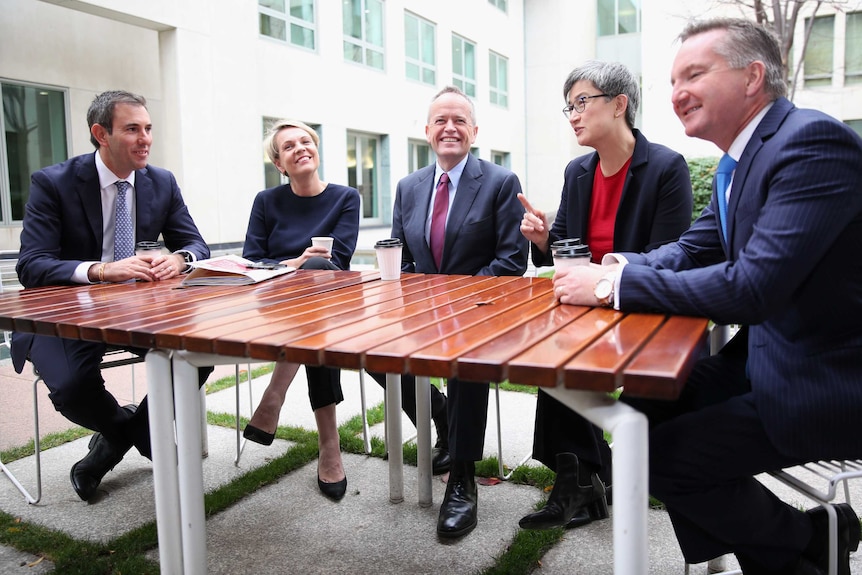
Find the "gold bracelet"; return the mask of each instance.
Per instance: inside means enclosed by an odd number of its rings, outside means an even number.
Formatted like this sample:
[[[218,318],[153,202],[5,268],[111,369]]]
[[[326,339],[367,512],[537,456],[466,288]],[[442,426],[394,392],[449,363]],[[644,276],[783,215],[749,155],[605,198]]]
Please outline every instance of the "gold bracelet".
[[[104,282],[104,273],[106,265],[106,263],[102,263],[99,268],[98,275],[99,282]]]

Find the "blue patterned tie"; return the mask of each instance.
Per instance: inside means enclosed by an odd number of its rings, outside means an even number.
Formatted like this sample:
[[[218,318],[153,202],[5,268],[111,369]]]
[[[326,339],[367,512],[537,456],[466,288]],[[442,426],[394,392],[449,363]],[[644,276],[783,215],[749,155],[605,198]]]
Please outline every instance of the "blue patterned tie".
[[[126,199],[126,193],[130,186],[128,182],[121,180],[116,182],[118,192],[116,200],[116,205],[114,253],[114,261],[125,259],[134,255],[134,230],[131,218],[131,212]]]
[[[716,189],[720,220],[724,237],[727,241],[727,190],[731,180],[734,171],[738,162],[727,154],[724,154],[720,160],[716,171],[715,178]]]

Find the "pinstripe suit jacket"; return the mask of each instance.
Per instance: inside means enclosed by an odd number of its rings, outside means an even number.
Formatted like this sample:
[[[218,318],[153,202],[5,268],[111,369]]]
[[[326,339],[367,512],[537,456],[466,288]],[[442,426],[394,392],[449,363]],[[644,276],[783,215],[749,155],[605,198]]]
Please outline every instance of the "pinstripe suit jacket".
[[[845,125],[818,111],[799,109],[784,98],[777,100],[758,126],[741,157],[734,176],[728,210],[728,239],[725,243],[718,220],[715,193],[709,206],[680,240],[644,254],[625,254],[631,263],[622,270],[619,300],[623,310],[660,310],[679,314],[704,315],[721,324],[736,323],[748,327],[748,368],[755,401],[771,440],[785,454],[806,459],[862,456],[862,435],[857,431],[862,411],[862,220],[862,139]]]

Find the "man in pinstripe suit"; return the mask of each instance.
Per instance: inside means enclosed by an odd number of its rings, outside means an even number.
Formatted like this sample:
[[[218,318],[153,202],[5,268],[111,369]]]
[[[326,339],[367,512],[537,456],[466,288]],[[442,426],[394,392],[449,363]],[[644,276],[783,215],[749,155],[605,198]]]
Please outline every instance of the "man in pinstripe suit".
[[[721,324],[742,324],[742,330],[716,355],[698,362],[679,400],[669,402],[624,399],[647,414],[650,421],[650,492],[666,504],[686,561],[695,564],[732,551],[746,574],[819,574],[827,571],[826,511],[819,507],[803,512],[784,503],[753,478],[759,473],[820,458],[862,458],[862,435],[857,431],[862,402],[862,196],[858,170],[862,162],[862,140],[846,126],[821,112],[799,109],[783,97],[786,90],[777,40],[763,28],[746,20],[723,19],[690,23],[680,36],[682,43],[672,68],[673,106],[688,135],[712,141],[732,159],[729,185],[716,186],[711,203],[680,240],[644,254],[610,254],[602,268],[573,270],[556,275],[555,288],[563,303],[612,306],[627,311],[661,311],[676,314],[705,316]],[[857,548],[860,536],[859,520],[849,505],[841,504],[839,510],[839,574],[849,575],[848,552]]]

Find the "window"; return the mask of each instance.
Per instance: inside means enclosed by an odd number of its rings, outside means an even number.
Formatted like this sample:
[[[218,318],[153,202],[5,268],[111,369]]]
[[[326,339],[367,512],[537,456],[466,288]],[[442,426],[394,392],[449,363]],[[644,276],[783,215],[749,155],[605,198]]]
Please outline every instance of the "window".
[[[476,97],[476,78],[475,55],[475,45],[467,40],[456,35],[452,35],[453,80],[453,84],[470,97]]]
[[[845,49],[845,85],[862,83],[862,12],[855,12],[846,14]]]
[[[344,55],[346,60],[366,65],[380,70],[384,70],[383,17],[383,0],[343,0],[343,39]]]
[[[834,38],[834,15],[815,17],[804,59],[804,87],[830,86],[832,81]],[[811,18],[806,18],[806,27],[810,24]]]
[[[407,78],[432,85],[436,85],[435,26],[431,23],[405,11],[405,36],[406,74]]]
[[[853,120],[846,120],[845,123],[859,135],[862,137],[862,119],[857,119]]]
[[[409,173],[432,164],[435,162],[435,156],[430,146],[427,142],[416,140],[408,140],[408,169]]]
[[[361,217],[363,223],[382,223],[378,186],[379,170],[378,159],[379,139],[373,135],[351,132],[347,133],[347,155],[348,185],[355,188],[359,191],[361,200]]]
[[[290,43],[294,45],[315,50],[315,11],[314,0],[259,0],[259,30],[261,35]]]
[[[0,125],[4,133],[4,138],[0,144],[0,223],[7,224],[23,219],[25,206],[29,197],[30,174],[42,168],[66,160],[68,156],[68,145],[66,119],[66,97],[64,91],[36,86],[0,82],[0,91],[2,98],[0,105]]]
[[[489,68],[490,102],[503,107],[508,107],[508,62],[506,58],[490,51],[489,56]]]
[[[491,150],[491,161],[496,164],[506,168],[510,168],[510,154],[505,152],[495,151]]]
[[[488,0],[490,4],[494,5],[496,7],[502,11],[505,12],[507,11],[507,0]]]
[[[640,32],[640,19],[639,0],[599,0],[597,5],[598,13],[598,36],[609,36],[636,33]]]

